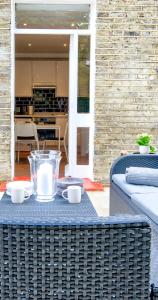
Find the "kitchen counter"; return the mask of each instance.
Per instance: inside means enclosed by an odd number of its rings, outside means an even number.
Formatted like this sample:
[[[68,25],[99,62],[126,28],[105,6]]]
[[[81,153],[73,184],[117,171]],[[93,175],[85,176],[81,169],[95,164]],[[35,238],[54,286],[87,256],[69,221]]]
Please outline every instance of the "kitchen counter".
[[[53,126],[54,122],[56,126],[60,126],[60,137],[63,138],[65,133],[65,127],[67,123],[68,119],[68,114],[63,112],[39,112],[31,115],[27,114],[15,114],[15,123],[20,123],[32,121],[39,125],[40,126],[42,125],[43,127],[38,129],[48,129],[48,123],[46,122],[52,123]]]
[[[27,114],[16,114],[14,115],[16,119],[17,118],[45,118],[49,117],[47,118],[56,117],[64,117],[69,115],[67,113],[59,112],[38,112],[31,115]]]

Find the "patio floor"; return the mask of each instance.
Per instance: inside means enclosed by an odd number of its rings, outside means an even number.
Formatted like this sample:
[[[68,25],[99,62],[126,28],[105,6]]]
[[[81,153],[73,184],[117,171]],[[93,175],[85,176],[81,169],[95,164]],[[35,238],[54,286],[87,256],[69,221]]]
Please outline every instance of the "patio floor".
[[[104,188],[104,191],[100,192],[102,191],[88,192],[88,194],[89,196],[95,209],[96,209],[98,216],[109,216],[109,188],[108,187]]]

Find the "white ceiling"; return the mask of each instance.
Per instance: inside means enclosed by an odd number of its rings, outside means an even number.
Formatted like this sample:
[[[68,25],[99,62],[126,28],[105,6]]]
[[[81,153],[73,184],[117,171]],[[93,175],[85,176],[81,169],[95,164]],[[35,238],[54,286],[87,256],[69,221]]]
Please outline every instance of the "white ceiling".
[[[69,40],[70,40],[69,36],[65,36],[59,35],[60,36],[48,35],[33,35],[23,34],[19,34],[15,36],[15,51],[17,56],[20,54],[29,54],[27,55],[36,54],[41,54],[41,55],[45,54],[49,54],[52,56],[56,56],[57,54],[61,54],[67,56],[69,52]],[[32,44],[29,48],[28,44]],[[64,44],[66,44],[66,47],[64,47]]]

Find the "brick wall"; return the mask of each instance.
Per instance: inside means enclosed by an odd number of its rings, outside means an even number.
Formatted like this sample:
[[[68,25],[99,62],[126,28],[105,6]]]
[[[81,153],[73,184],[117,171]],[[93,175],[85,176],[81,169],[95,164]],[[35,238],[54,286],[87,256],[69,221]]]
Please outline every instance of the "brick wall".
[[[10,45],[11,41],[10,36],[11,9],[10,4],[10,0],[0,0],[0,180],[5,179],[9,179],[11,171],[10,152],[11,135],[10,130],[10,112],[11,102],[10,87],[11,83],[10,79],[11,75],[11,69],[10,65],[11,63],[10,52],[11,54]]]
[[[138,149],[135,145],[135,138],[138,133],[145,132],[153,134],[154,140],[158,144],[158,2],[153,0],[126,0],[97,0],[97,22],[96,55],[96,93],[95,116],[95,163],[94,168],[95,178],[105,181],[108,177],[111,162],[119,155],[121,148],[132,151]]]

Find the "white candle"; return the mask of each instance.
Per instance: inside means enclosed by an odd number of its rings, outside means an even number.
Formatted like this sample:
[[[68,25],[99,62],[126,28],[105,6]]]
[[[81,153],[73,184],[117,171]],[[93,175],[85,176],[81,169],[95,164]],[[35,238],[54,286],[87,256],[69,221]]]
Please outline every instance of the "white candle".
[[[44,162],[46,163],[41,164],[38,170],[37,171],[37,195],[41,195],[45,196],[50,195],[48,196],[53,195],[53,191],[52,174],[52,165],[49,165],[51,164]]]

